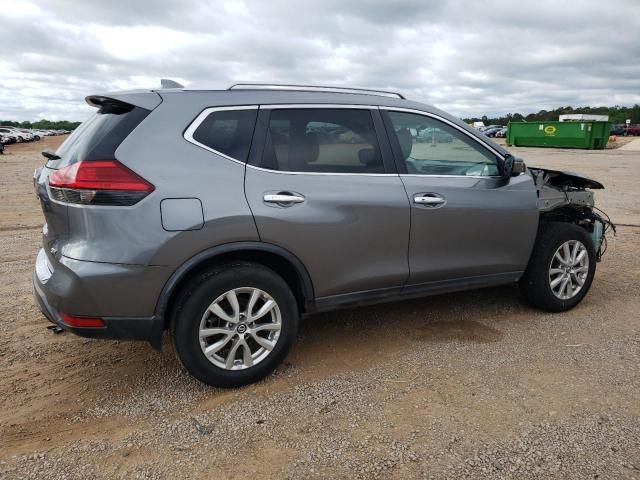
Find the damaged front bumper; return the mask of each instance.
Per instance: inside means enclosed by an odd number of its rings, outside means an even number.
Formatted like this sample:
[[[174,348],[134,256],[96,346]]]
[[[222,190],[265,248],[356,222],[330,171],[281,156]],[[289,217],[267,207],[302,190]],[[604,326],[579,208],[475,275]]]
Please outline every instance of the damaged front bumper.
[[[603,189],[604,187],[601,183],[582,175],[572,172],[561,171],[537,168],[529,168],[534,179],[538,193],[539,201],[539,208],[541,212],[548,212],[564,206],[583,207],[592,209],[595,206],[593,193],[585,189]]]
[[[588,189],[604,189],[604,185],[588,177],[572,172],[538,168],[530,168],[529,171],[534,179],[539,200],[539,208],[541,215],[551,220],[566,221],[580,225],[588,231],[592,240],[599,261],[606,250],[606,233],[610,228],[615,234],[615,226],[608,216],[595,206],[594,193]]]

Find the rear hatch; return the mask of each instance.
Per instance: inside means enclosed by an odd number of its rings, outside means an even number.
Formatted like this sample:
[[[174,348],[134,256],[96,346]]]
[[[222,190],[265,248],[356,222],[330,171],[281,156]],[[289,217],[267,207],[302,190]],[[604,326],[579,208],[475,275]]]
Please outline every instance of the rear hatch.
[[[119,171],[113,167],[121,165],[117,162],[115,152],[119,145],[147,116],[162,101],[154,91],[145,93],[121,94],[110,96],[95,96],[87,97],[87,102],[97,108],[96,112],[76,129],[55,152],[42,152],[46,160],[45,165],[34,172],[34,187],[41,204],[46,223],[43,228],[43,246],[49,256],[57,257],[69,237],[69,227],[68,214],[69,208],[77,208],[91,203],[101,205],[129,205],[136,200],[130,193],[119,189],[117,185],[118,175],[127,174],[127,168],[122,165]],[[116,185],[115,189],[105,190],[81,184],[86,180],[86,172],[93,173],[96,169],[84,169],[85,175],[83,179],[71,177],[80,165],[99,167],[109,176],[107,185]],[[63,188],[50,188],[50,180],[53,176]]]

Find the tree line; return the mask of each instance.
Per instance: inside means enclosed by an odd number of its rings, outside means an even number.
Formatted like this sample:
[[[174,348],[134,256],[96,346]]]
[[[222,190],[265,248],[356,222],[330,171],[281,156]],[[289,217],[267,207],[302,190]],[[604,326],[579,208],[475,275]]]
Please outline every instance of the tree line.
[[[0,125],[11,126],[21,128],[32,129],[55,130],[72,130],[78,127],[81,122],[73,122],[65,120],[57,121],[52,121],[44,119],[33,122],[29,121],[18,122],[16,121],[0,120]]]
[[[640,124],[640,105],[637,104],[632,107],[617,106],[609,107],[604,106],[598,107],[590,107],[590,106],[574,108],[570,106],[562,107],[549,111],[543,110],[525,115],[518,113],[509,113],[504,116],[496,117],[492,118],[487,116],[468,118],[463,119],[467,124],[476,121],[482,121],[486,125],[498,124],[499,125],[505,125],[509,122],[536,121],[558,121],[559,115],[568,114],[587,114],[608,115],[610,123],[619,124],[624,123],[628,119],[634,124]]]

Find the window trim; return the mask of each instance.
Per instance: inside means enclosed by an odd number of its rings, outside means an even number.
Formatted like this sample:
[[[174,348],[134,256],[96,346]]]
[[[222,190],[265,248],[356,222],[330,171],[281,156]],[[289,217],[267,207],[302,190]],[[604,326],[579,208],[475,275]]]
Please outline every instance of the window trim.
[[[260,107],[259,105],[249,105],[245,106],[234,106],[210,107],[203,110],[189,125],[185,130],[183,134],[183,138],[190,143],[202,148],[229,160],[233,161],[242,165],[246,165],[246,162],[236,159],[210,147],[194,139],[193,135],[201,124],[210,114],[221,111],[255,110],[259,113]]]
[[[502,178],[502,174],[504,161],[504,155],[470,132],[467,131],[455,123],[441,116],[420,110],[397,107],[380,106],[380,110],[384,111],[382,116],[386,127],[393,127],[390,117],[385,113],[390,112],[408,113],[428,117],[444,123],[467,136],[486,150],[490,151],[498,160],[499,174],[490,176],[472,175],[465,175],[419,174],[411,174],[406,171],[406,166],[404,162],[399,160],[393,140],[398,141],[391,136],[395,135],[395,130],[388,131],[389,141],[392,147],[396,161],[396,165],[401,176],[418,177],[451,178],[495,179]]]
[[[237,105],[210,107],[206,108],[200,112],[184,131],[183,138],[188,142],[229,160],[252,169],[276,174],[295,175],[302,175],[347,176],[351,175],[364,176],[379,176],[383,177],[398,176],[432,177],[437,178],[467,178],[488,179],[503,178],[500,176],[436,175],[405,173],[406,165],[399,168],[391,136],[394,132],[378,131],[373,111],[380,111],[380,116],[384,127],[387,127],[388,116],[383,113],[390,111],[395,111],[415,114],[425,116],[445,123],[461,132],[483,147],[489,150],[498,157],[500,170],[503,170],[504,155],[473,134],[465,130],[455,123],[441,116],[426,111],[401,107],[383,106],[366,104],[298,103],[288,103],[286,104]],[[393,172],[377,173],[308,172],[296,172],[272,170],[264,168],[251,164],[252,152],[255,147],[260,111],[276,109],[299,109],[302,108],[353,109],[370,110],[384,162],[384,148],[390,148],[395,168]],[[203,121],[213,112],[235,110],[253,110],[258,110],[253,140],[247,162],[241,161],[209,147],[195,140],[193,134]],[[261,141],[260,155],[264,146],[264,140]]]

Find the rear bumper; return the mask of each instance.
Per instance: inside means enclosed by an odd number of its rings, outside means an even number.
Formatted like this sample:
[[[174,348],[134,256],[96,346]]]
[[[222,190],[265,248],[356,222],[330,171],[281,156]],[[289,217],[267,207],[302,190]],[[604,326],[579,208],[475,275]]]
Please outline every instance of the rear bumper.
[[[113,264],[97,264],[89,265],[92,272],[91,281],[87,282],[69,267],[77,267],[79,263],[92,263],[90,262],[67,261],[60,262],[53,266],[45,252],[41,250],[38,255],[32,277],[36,302],[44,316],[51,322],[66,330],[83,337],[96,338],[149,341],[158,350],[161,346],[164,320],[155,316],[135,316],[105,315],[104,307],[92,299],[96,296],[87,287],[96,284],[96,279],[103,277],[104,287],[109,289],[109,282],[117,281],[112,275]],[[98,317],[104,321],[105,327],[93,328],[71,326],[62,321],[61,311],[71,315]],[[151,310],[155,304],[155,297],[150,304]],[[99,275],[102,268],[104,275]]]

